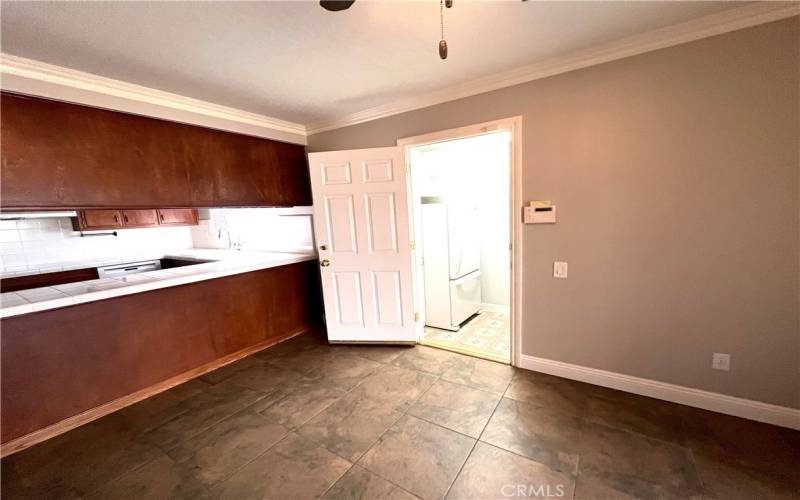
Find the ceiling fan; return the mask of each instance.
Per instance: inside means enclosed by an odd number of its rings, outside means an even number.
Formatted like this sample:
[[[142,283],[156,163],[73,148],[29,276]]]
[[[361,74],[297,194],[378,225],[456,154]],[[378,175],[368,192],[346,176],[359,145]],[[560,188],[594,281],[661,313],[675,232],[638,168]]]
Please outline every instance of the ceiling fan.
[[[440,0],[440,13],[441,39],[438,46],[440,58],[446,60],[448,52],[447,43],[444,39],[444,30],[443,11],[442,6],[446,6],[449,10],[453,4],[453,0]],[[355,2],[355,0],[320,0],[320,6],[326,10],[335,12],[349,9]]]
[[[338,11],[345,10],[351,7],[356,0],[320,0],[320,6],[325,9],[329,11]],[[447,8],[452,7],[453,0],[446,0],[445,3]]]
[[[338,11],[345,10],[351,7],[356,0],[320,0],[320,6],[325,9],[329,11]]]

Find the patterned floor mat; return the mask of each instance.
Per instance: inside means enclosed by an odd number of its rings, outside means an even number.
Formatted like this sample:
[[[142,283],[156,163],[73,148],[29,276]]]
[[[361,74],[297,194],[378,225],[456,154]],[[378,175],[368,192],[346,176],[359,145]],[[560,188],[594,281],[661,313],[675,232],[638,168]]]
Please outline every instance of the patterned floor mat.
[[[480,312],[463,324],[460,330],[455,332],[433,328],[426,326],[422,343],[431,345],[478,357],[506,363],[510,363],[510,316],[508,308],[494,307],[483,307]]]

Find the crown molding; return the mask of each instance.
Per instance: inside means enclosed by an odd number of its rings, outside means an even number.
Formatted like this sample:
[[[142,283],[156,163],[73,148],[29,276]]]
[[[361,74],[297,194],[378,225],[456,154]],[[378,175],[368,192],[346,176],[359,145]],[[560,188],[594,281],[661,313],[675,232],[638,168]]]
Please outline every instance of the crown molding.
[[[403,99],[340,117],[307,125],[308,135],[366,122],[455,100],[624,58],[705,38],[790,17],[800,15],[800,3],[778,2],[755,2],[745,6],[701,17],[696,19],[626,38],[566,55],[552,58],[529,65],[502,72],[411,98]]]
[[[0,87],[7,90],[76,102],[258,136],[305,144],[307,136],[427,107],[571,71],[794,16],[800,15],[800,3],[780,2],[755,2],[748,5],[663,28],[492,75],[417,96],[396,101],[332,119],[305,125],[208,102],[21,57],[0,53]]]
[[[306,138],[306,130],[304,125],[216,104],[142,86],[4,53],[0,53],[0,86],[4,89],[59,99],[64,90],[79,91],[82,97],[80,101],[86,104],[94,104],[92,96],[107,103],[109,96],[115,102],[138,103],[161,109],[173,110],[185,115],[206,117],[223,124],[219,127],[264,136],[271,136],[270,132],[280,132]],[[245,126],[247,130],[237,130],[233,123]],[[62,92],[50,92],[54,88]],[[128,108],[123,111],[137,112]],[[100,104],[96,104],[100,107],[107,107]],[[41,89],[49,90],[44,93]]]

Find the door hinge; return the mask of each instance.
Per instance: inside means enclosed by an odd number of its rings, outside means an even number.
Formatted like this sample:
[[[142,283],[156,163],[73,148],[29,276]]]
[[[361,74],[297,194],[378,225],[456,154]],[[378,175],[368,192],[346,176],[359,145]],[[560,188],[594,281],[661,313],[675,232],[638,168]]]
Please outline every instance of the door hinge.
[[[420,317],[419,312],[415,312],[414,315],[414,321],[417,322],[419,321]]]
[[[411,241],[410,243],[410,247],[411,251],[416,251],[416,245],[415,241]]]

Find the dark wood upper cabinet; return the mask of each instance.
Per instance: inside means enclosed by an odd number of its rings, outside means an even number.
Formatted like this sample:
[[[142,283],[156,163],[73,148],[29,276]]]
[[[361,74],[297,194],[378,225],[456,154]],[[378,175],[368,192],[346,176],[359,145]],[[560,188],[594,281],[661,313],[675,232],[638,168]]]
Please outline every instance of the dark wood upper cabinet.
[[[108,229],[121,228],[123,223],[122,214],[120,210],[87,210],[78,212],[77,221],[72,222],[76,230],[103,229]]]
[[[198,213],[196,209],[125,209],[121,210],[89,209],[87,210],[79,210],[77,216],[73,218],[73,228],[80,231],[89,230],[97,230],[171,226],[197,225],[198,221]]]
[[[196,210],[192,209],[157,209],[158,219],[158,223],[161,225],[196,225],[198,222],[198,214]]]
[[[132,210],[122,210],[123,225],[127,227],[145,227],[158,225],[159,222],[157,210],[151,209],[136,209]],[[189,212],[193,212],[190,208]]]
[[[2,209],[81,208],[131,208],[311,205],[311,198],[307,164],[303,146],[74,104],[6,93],[0,95],[0,120],[2,148]]]

